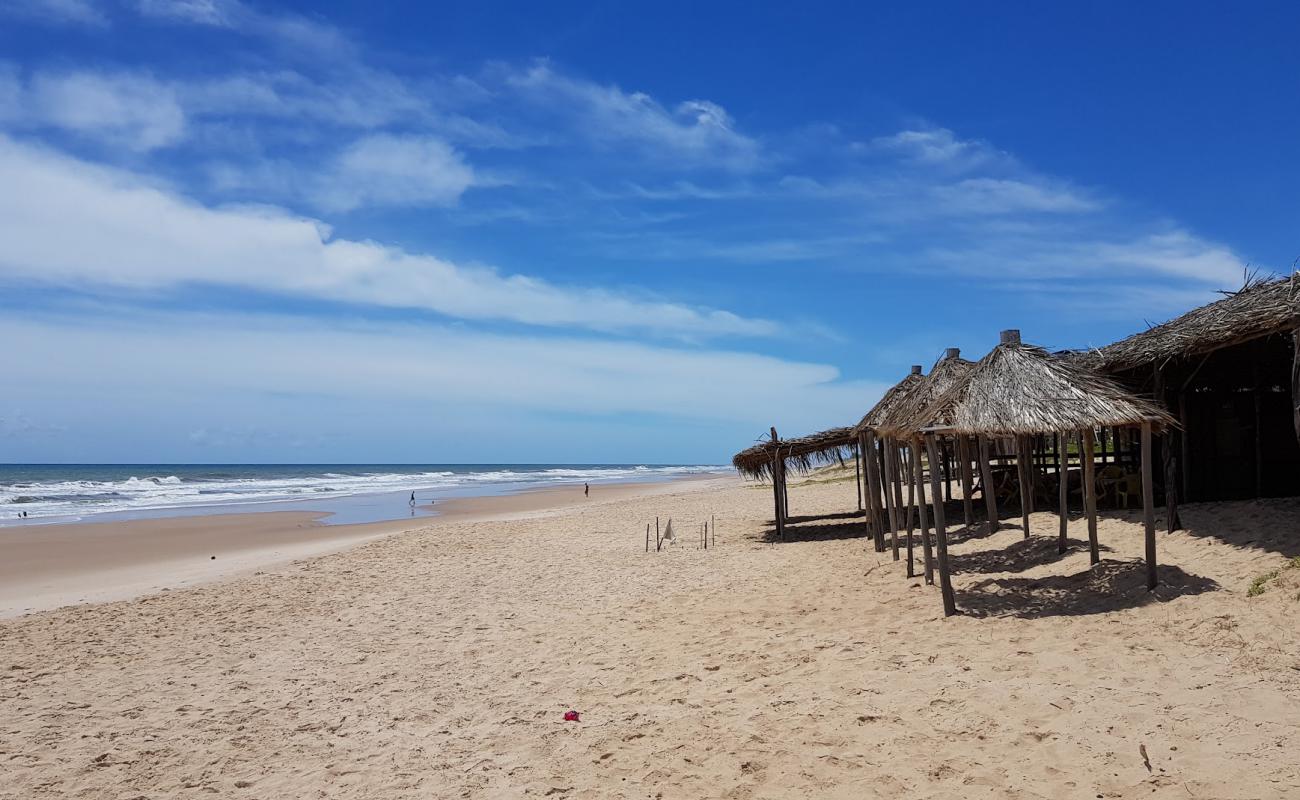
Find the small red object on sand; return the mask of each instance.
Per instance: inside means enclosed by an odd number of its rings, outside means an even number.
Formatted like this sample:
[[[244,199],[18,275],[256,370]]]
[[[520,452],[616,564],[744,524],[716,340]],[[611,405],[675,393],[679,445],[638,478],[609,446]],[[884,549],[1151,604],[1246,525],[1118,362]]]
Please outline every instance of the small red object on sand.
[[[564,721],[576,722],[580,722],[579,716],[579,712],[574,710],[570,710],[564,713]]]

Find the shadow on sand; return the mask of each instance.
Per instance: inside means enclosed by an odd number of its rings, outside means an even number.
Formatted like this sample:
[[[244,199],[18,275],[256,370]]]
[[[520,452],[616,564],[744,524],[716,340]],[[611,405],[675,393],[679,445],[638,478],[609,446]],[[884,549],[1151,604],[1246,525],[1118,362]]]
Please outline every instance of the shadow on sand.
[[[1106,559],[1088,570],[1071,575],[1036,578],[993,578],[980,581],[956,592],[956,602],[961,613],[974,617],[1007,617],[1030,618],[1100,614],[1217,590],[1220,586],[1211,579],[1187,573],[1175,565],[1158,565],[1159,586],[1151,592],[1146,589],[1146,565],[1141,561],[1118,561]]]
[[[1036,566],[1055,562],[1067,557],[1077,550],[1088,551],[1088,541],[1069,538],[1066,553],[1058,553],[1058,538],[1052,537],[1036,536],[1015,542],[1005,548],[949,555],[951,570],[956,573],[1014,573],[1023,572]],[[1099,548],[1101,552],[1111,552],[1112,548],[1102,544]]]
[[[866,537],[868,533],[864,515],[860,512],[851,512],[816,516],[790,517],[786,524],[784,537],[778,537],[773,520],[768,522],[769,527],[762,531],[761,540],[768,543],[822,540],[831,540]]]

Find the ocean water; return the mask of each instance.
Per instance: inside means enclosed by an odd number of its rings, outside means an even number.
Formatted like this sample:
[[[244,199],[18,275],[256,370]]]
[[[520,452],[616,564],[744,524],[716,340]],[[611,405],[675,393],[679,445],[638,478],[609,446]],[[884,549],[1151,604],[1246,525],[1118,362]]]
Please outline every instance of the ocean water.
[[[565,484],[656,481],[730,471],[727,467],[704,465],[573,464],[471,464],[386,465],[382,464],[242,465],[148,464],[124,465],[9,465],[0,465],[0,526],[272,510],[309,510],[327,512],[326,523],[369,522],[428,514],[427,505],[443,498],[499,494]],[[416,492],[417,507],[409,506],[410,492]]]

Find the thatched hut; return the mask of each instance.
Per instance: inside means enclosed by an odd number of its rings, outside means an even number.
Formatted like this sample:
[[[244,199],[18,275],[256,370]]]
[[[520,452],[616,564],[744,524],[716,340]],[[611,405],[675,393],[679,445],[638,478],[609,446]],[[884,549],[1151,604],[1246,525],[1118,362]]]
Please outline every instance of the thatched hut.
[[[820,465],[842,461],[846,455],[857,455],[858,438],[854,428],[840,427],[793,439],[779,439],[775,428],[770,429],[771,438],[761,441],[733,456],[732,465],[745,477],[761,480],[771,480],[774,492],[775,523],[778,536],[783,536],[785,524],[789,517],[787,475],[789,468],[805,473]]]
[[[1017,440],[1024,534],[1029,536],[1029,437],[1045,435],[1067,436],[1077,431],[1083,441],[1083,481],[1093,559],[1097,560],[1095,500],[1095,483],[1091,474],[1093,431],[1100,427],[1131,426],[1141,430],[1144,503],[1149,587],[1156,586],[1156,569],[1151,467],[1151,434],[1174,424],[1174,420],[1154,404],[1131,393],[1112,380],[1095,373],[1075,359],[1056,358],[1043,349],[1022,343],[1018,330],[1003,331],[1000,344],[923,409],[898,426],[924,440],[930,464],[938,464],[937,434]],[[948,571],[944,510],[941,502],[934,503],[940,577],[946,614],[956,613]],[[1064,546],[1066,481],[1059,481],[1062,507],[1061,541]],[[986,482],[990,479],[986,447],[980,447],[981,467]],[[936,470],[931,470],[930,484],[933,495],[938,497],[939,483]]]
[[[883,552],[885,548],[884,534],[887,527],[891,532],[893,556],[896,561],[899,557],[897,534],[898,526],[898,509],[902,507],[901,487],[894,478],[897,473],[897,465],[894,450],[878,440],[877,429],[918,387],[924,379],[921,365],[912,365],[909,374],[884,393],[881,399],[864,415],[855,428],[864,465],[862,476],[867,504],[868,523],[872,532],[876,551]],[[909,577],[912,572],[909,560]]]
[[[1185,502],[1300,495],[1300,272],[1288,277],[1249,281],[1242,290],[1103,348],[1079,355],[1084,363],[1115,378],[1136,391],[1152,395],[1178,417],[1181,431],[1163,442],[1164,490],[1172,513],[1175,495]]]
[[[904,510],[896,510],[896,516],[890,519],[891,538],[896,541],[898,530],[906,527],[907,576],[912,578],[915,573],[912,534],[912,513],[917,512],[923,546],[924,577],[927,583],[933,583],[933,557],[925,509],[914,502],[918,494],[924,495],[917,476],[920,472],[919,449],[915,447],[911,434],[905,427],[906,421],[926,407],[958,381],[974,365],[971,361],[961,358],[959,348],[948,348],[927,374],[899,395],[878,417],[874,430],[884,443],[892,468],[887,474],[887,481],[894,486],[894,493],[901,498],[902,485],[906,485],[908,497]],[[930,468],[942,470],[949,500],[951,496],[952,461],[945,441],[941,461]],[[970,486],[968,481],[964,484],[968,522]],[[959,446],[958,465],[966,447]],[[964,476],[969,470],[962,470]]]

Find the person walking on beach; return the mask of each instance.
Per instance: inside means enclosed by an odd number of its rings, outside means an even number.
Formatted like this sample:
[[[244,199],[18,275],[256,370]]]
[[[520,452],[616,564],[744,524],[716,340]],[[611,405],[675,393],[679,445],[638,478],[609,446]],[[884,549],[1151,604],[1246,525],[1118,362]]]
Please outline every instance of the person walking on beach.
[[[589,497],[589,483],[584,483],[584,495],[585,497]]]
[[[410,507],[414,507],[416,503],[415,493],[416,492],[412,491],[409,502]]]

